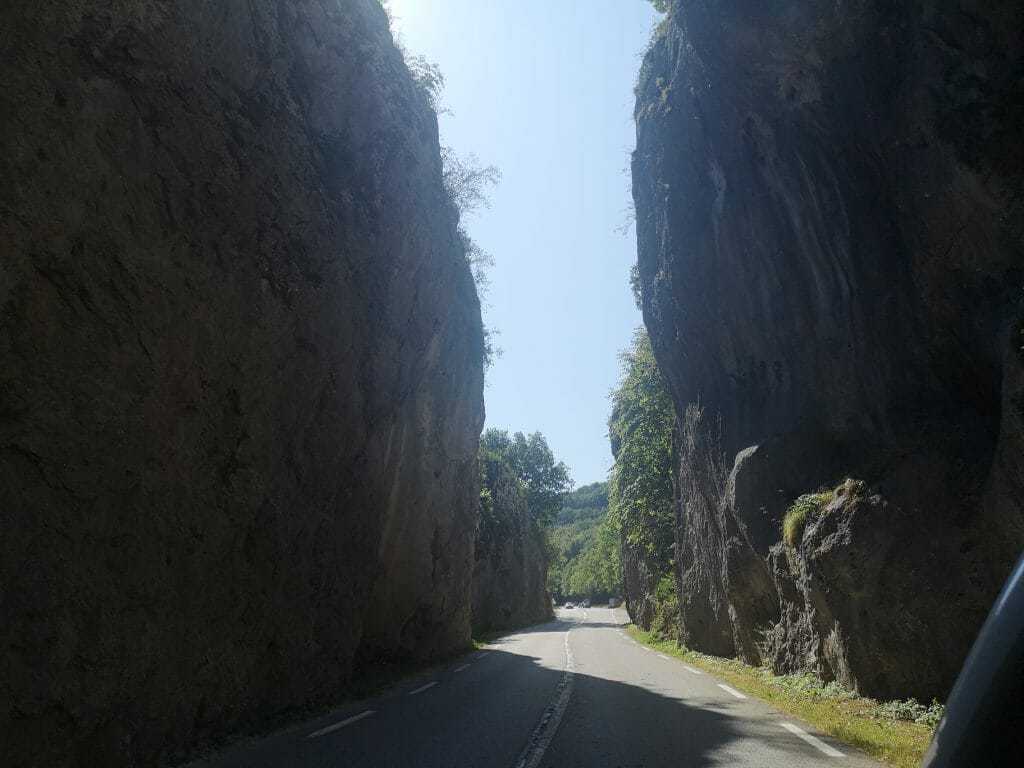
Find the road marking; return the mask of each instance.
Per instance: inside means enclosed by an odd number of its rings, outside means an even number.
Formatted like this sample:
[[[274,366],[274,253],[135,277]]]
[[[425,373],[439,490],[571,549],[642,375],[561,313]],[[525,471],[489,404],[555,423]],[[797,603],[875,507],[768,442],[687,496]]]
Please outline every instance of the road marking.
[[[727,685],[719,683],[718,687],[729,693],[731,695],[738,699],[746,699],[747,697],[743,694],[732,688]]]
[[[462,665],[455,669],[454,670],[455,674],[456,673],[460,672],[468,668],[471,665],[468,663]]]
[[[669,657],[666,656],[661,654],[658,654],[659,658],[665,659],[666,660],[670,660]]]
[[[347,726],[351,724],[375,714],[375,710],[368,710],[359,714],[319,730],[306,737],[311,739],[322,736]]]
[[[556,692],[556,698],[546,709],[516,763],[516,768],[536,768],[540,763],[546,750],[557,730],[569,702],[573,690],[575,664],[569,640],[570,630],[565,633],[564,645],[566,656],[566,666]]]
[[[845,757],[843,753],[835,749],[826,743],[793,724],[784,722],[779,724],[785,729],[816,748],[827,756],[834,757]]]
[[[697,669],[687,665],[683,665],[684,669],[694,674],[700,675],[704,673]]]
[[[435,680],[412,691],[410,691],[408,695],[415,695],[423,692],[437,685],[438,684]]]

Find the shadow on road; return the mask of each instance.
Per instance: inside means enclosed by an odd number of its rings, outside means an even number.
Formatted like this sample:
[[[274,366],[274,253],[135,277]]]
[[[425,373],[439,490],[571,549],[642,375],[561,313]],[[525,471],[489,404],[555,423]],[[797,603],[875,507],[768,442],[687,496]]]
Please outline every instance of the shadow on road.
[[[564,671],[542,664],[537,657],[495,649],[486,651],[471,675],[451,668],[432,677],[436,685],[418,695],[409,694],[421,681],[410,681],[406,688],[353,704],[331,714],[233,748],[211,758],[191,764],[192,768],[323,768],[332,767],[433,768],[513,766],[554,698]],[[675,766],[748,765],[722,758],[739,735],[739,719],[728,714],[728,702],[711,709],[655,693],[644,687],[577,673],[573,680],[573,693],[561,723],[540,765],[556,768],[607,766]],[[371,709],[374,714],[319,738],[307,738],[312,732]],[[554,621],[497,641],[498,645],[520,635],[564,631],[572,622]]]

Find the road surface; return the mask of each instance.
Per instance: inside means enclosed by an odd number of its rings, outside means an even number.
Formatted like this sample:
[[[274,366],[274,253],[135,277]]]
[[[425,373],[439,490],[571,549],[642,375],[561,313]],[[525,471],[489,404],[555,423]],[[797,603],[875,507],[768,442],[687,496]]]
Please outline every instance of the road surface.
[[[192,764],[192,768],[362,768],[372,766],[431,768],[477,767],[482,768],[658,768],[662,766],[728,766],[756,768],[799,768],[828,765],[849,768],[878,768],[878,764],[758,700],[746,697],[709,675],[637,644],[621,630],[626,616],[621,610],[595,608],[560,610],[555,621],[510,635],[433,673],[409,679],[374,698],[350,704],[327,715],[263,738],[246,741],[214,756]]]

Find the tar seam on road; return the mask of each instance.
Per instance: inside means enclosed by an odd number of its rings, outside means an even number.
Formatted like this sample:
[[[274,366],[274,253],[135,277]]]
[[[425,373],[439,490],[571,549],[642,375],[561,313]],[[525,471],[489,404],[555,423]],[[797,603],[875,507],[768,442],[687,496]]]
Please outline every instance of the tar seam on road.
[[[310,734],[306,738],[314,738],[322,736],[347,726],[353,723],[375,714],[375,710],[368,710],[359,714],[319,730]]]
[[[785,729],[816,748],[827,756],[834,757],[845,757],[843,753],[835,749],[826,743],[795,725],[783,722],[779,724]]]
[[[727,685],[719,683],[718,687],[729,693],[731,695],[738,699],[746,699],[747,697],[743,694],[732,688]]]
[[[462,665],[455,669],[454,670],[455,674],[462,671],[466,669],[471,665],[467,663]]]
[[[423,692],[437,685],[437,681],[433,681],[422,686],[412,691],[410,691],[408,695],[415,695]]]
[[[554,701],[547,707],[527,743],[514,768],[537,768],[560,723],[572,693],[574,678],[574,660],[569,641],[570,630],[565,633],[564,645],[566,656],[566,668],[556,690]]]

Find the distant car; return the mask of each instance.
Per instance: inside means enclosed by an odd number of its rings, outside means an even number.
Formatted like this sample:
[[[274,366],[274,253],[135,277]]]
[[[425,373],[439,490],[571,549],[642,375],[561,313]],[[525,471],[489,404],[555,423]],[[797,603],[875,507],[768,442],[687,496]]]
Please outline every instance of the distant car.
[[[564,608],[568,609],[572,609],[576,607],[575,606],[574,603],[570,602],[566,602],[564,606]]]
[[[618,607],[619,603],[617,599],[611,597],[608,601],[608,607],[610,608],[614,608]]]

